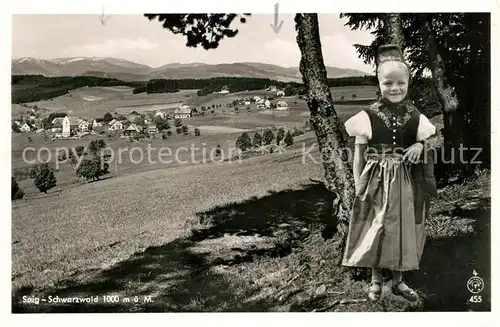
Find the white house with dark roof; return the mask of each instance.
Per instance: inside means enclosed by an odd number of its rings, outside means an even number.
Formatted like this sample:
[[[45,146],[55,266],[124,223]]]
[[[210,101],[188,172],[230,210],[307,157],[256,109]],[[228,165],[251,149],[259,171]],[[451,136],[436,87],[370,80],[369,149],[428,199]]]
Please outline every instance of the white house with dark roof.
[[[80,122],[80,118],[76,117],[65,116],[63,119],[62,134],[63,137],[67,137],[71,136],[72,132],[73,132],[78,129]]]
[[[57,117],[53,119],[51,123],[55,128],[62,128],[64,117]]]
[[[109,130],[120,130],[124,129],[124,126],[122,122],[117,120],[115,120],[115,122],[110,126]]]
[[[144,129],[136,124],[132,123],[125,129],[124,134],[126,136],[133,136],[138,134]]]
[[[33,125],[28,122],[25,122],[25,123],[21,125],[19,129],[20,129],[21,132],[25,133],[34,131],[36,129]]]
[[[176,108],[174,114],[174,118],[187,118],[192,117],[192,109],[188,106],[183,105],[182,107]]]
[[[79,125],[79,129],[80,131],[85,132],[89,131],[90,126],[90,122],[86,120],[81,120]]]

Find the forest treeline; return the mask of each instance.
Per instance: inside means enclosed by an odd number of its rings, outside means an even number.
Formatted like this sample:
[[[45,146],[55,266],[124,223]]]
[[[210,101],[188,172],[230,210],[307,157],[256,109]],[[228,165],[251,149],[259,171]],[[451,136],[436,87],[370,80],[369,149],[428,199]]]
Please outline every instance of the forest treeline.
[[[248,90],[260,90],[273,85],[280,89],[284,90],[286,95],[305,95],[305,88],[302,83],[292,82],[285,82],[264,78],[230,77],[219,77],[207,79],[153,79],[146,82],[127,82],[112,78],[86,76],[68,77],[45,77],[41,75],[12,75],[12,103],[24,103],[45,100],[66,94],[71,90],[83,87],[110,86],[128,86],[134,88],[133,93],[168,93],[177,92],[182,89],[197,89],[200,97],[226,88],[230,93]],[[374,76],[331,78],[327,81],[331,87],[342,86],[376,85],[376,80]]]

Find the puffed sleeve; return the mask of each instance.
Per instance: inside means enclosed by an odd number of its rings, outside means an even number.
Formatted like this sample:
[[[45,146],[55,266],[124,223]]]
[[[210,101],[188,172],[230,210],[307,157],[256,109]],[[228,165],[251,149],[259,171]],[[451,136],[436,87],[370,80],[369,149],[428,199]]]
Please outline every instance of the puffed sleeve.
[[[436,128],[429,120],[425,115],[421,114],[420,113],[419,126],[418,124],[417,135],[417,142],[426,140],[427,139],[431,136],[435,134],[436,130]]]
[[[349,136],[355,136],[355,144],[367,144],[369,139],[371,139],[372,135],[370,120],[367,113],[365,111],[362,111],[348,119],[345,123],[345,127],[347,132]]]

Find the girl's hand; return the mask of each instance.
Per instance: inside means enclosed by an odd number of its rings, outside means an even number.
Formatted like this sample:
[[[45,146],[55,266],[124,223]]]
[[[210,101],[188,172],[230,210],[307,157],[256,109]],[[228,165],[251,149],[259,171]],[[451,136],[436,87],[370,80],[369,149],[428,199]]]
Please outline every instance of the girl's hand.
[[[412,163],[418,163],[421,154],[423,150],[423,144],[421,143],[415,143],[409,147],[404,150],[405,153],[403,159],[404,161],[408,161]]]

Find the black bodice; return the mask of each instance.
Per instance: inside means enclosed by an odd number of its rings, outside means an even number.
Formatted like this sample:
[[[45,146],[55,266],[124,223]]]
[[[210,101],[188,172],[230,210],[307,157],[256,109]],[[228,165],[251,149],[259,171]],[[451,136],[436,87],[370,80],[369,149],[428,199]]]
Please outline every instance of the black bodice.
[[[387,145],[393,148],[398,147],[407,148],[416,142],[417,132],[419,124],[420,114],[418,110],[416,110],[409,112],[409,118],[399,126],[397,116],[388,115],[368,109],[364,111],[368,114],[371,124],[372,136],[368,143],[369,146]]]

